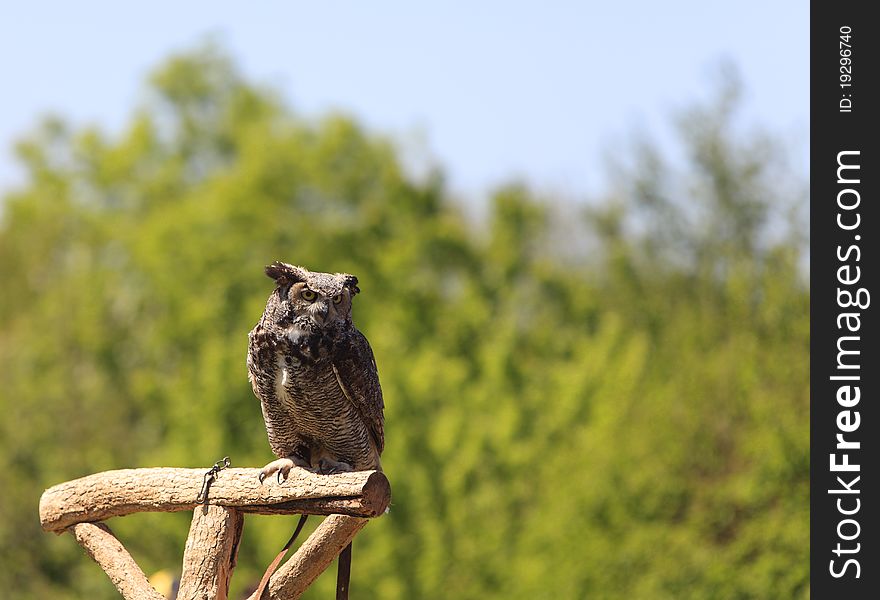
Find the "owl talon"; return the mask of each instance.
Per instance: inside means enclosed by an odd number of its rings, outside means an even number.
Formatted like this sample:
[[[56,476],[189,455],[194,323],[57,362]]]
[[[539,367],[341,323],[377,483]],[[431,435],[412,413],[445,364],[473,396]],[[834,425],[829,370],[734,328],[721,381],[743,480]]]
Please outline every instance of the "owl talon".
[[[259,475],[259,479],[261,484],[269,477],[274,474],[277,474],[277,480],[279,484],[283,483],[288,477],[290,470],[297,464],[290,458],[282,458],[271,462],[262,468]]]
[[[319,460],[317,471],[320,474],[327,475],[353,471],[353,467],[347,463],[339,461],[335,461],[325,458]]]

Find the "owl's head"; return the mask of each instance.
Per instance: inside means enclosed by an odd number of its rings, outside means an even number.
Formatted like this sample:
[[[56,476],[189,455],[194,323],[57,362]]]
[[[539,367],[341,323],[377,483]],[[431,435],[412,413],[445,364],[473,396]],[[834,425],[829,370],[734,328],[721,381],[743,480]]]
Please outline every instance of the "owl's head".
[[[284,314],[298,326],[310,330],[327,330],[351,322],[351,300],[359,291],[357,278],[351,274],[312,272],[305,268],[277,261],[266,267],[265,273],[277,283],[275,292],[277,301]]]

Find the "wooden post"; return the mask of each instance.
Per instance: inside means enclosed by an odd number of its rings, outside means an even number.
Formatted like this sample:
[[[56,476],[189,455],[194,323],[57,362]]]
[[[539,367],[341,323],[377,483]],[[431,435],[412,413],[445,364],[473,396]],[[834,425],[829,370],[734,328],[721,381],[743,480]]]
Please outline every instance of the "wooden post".
[[[230,579],[234,568],[243,527],[243,515],[237,510],[219,506],[209,506],[195,508],[189,534],[185,547],[182,572],[177,596],[177,600],[227,600]]]

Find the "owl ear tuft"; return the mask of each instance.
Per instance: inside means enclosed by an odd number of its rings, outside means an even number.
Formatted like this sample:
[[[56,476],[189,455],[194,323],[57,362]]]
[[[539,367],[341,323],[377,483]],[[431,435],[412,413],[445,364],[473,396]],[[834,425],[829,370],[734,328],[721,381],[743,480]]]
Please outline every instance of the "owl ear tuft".
[[[276,261],[265,267],[265,272],[267,276],[275,280],[278,285],[287,285],[305,280],[305,274],[302,268],[298,267],[280,261]]]
[[[343,283],[344,287],[348,289],[351,296],[353,297],[360,292],[358,285],[358,279],[355,275],[345,274],[343,276]]]

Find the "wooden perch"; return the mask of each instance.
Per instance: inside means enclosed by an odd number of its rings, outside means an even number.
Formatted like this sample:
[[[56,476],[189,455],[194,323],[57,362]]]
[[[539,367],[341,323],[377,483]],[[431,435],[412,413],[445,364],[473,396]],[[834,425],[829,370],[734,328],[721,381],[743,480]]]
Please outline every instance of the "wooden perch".
[[[245,513],[270,514],[286,514],[299,513],[324,515],[337,514],[368,518],[382,515],[390,501],[390,485],[382,472],[370,471],[321,475],[295,468],[286,482],[279,484],[273,478],[261,484],[258,479],[259,468],[230,468],[221,471],[209,488],[208,504],[229,507]],[[43,529],[60,533],[72,525],[83,522],[92,522],[139,512],[170,512],[194,509],[197,505],[196,499],[202,486],[205,473],[203,469],[145,468],[102,472],[53,486],[44,492],[40,501],[40,518]]]
[[[171,512],[195,509],[185,549],[178,599],[226,600],[243,528],[243,513],[329,515],[289,560],[270,579],[267,596],[273,600],[291,600],[297,598],[352,540],[369,518],[383,514],[391,500],[390,484],[382,472],[372,471],[319,475],[300,469],[291,470],[289,479],[280,485],[274,478],[260,485],[259,469],[225,468],[216,473],[208,489],[206,507],[196,503],[206,478],[204,469],[146,468],[102,472],[53,486],[44,492],[40,500],[40,520],[44,530],[59,533],[70,531],[86,552],[102,567],[125,600],[159,600],[163,596],[152,588],[143,572],[106,525],[97,521],[138,512]]]

